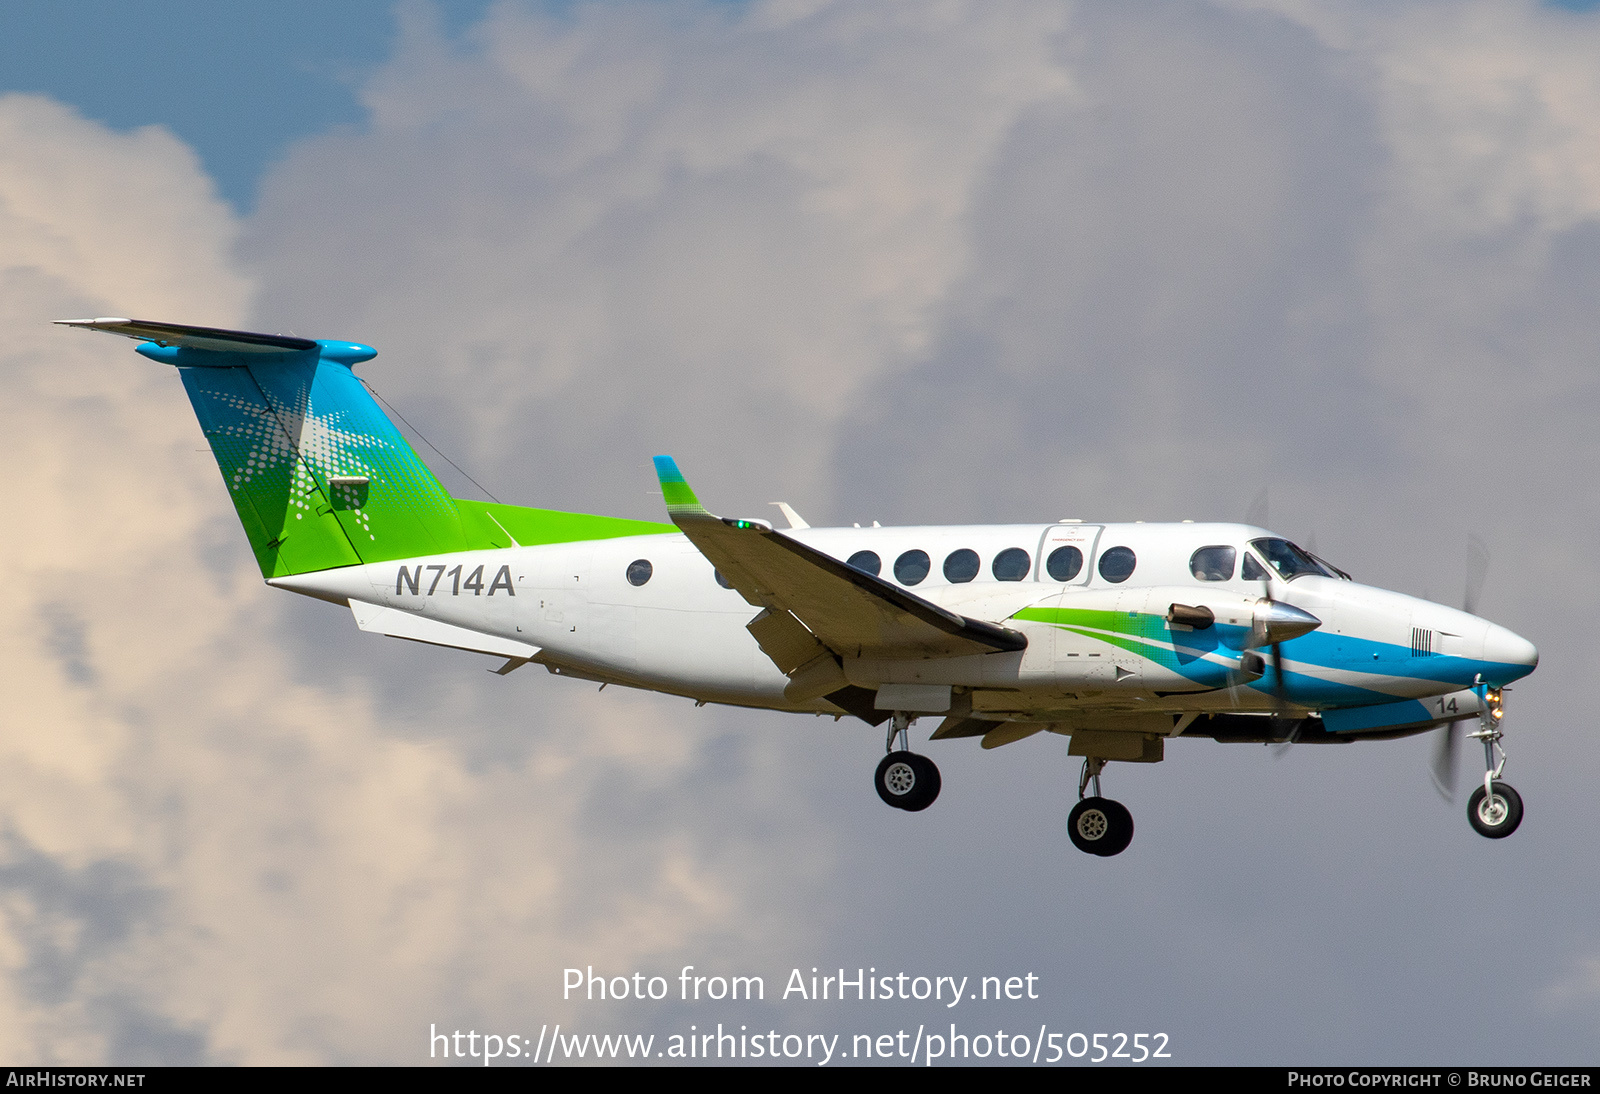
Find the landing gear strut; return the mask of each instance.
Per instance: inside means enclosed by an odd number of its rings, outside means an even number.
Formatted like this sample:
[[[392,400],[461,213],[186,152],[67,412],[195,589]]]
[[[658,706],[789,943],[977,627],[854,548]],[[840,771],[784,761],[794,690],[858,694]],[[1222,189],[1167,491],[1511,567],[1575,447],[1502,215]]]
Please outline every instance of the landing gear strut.
[[[1127,848],[1133,836],[1134,826],[1131,814],[1121,803],[1101,796],[1100,775],[1106,763],[1104,759],[1091,757],[1085,760],[1079,787],[1080,800],[1069,813],[1067,824],[1069,838],[1079,850],[1104,857],[1117,855]],[[1092,796],[1085,795],[1092,782],[1094,791]]]
[[[1479,690],[1482,701],[1479,730],[1467,735],[1483,743],[1486,771],[1482,786],[1474,790],[1468,801],[1468,817],[1473,829],[1486,838],[1497,839],[1509,836],[1518,828],[1523,816],[1523,804],[1519,794],[1508,784],[1499,780],[1506,762],[1506,754],[1500,743],[1504,735],[1499,726],[1503,715],[1501,690],[1479,683],[1475,690]]]
[[[937,797],[941,788],[941,778],[936,765],[928,758],[909,751],[909,725],[915,719],[903,712],[896,712],[891,722],[886,742],[887,754],[877,767],[874,780],[876,790],[881,799],[890,806],[912,812],[926,809]],[[895,747],[898,738],[900,748]]]

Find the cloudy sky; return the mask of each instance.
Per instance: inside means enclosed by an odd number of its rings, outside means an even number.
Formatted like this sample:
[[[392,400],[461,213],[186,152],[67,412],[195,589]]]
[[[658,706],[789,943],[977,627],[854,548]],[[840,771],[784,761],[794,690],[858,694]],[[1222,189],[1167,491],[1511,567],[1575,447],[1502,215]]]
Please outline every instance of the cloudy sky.
[[[1599,750],[1581,705],[1600,668],[1594,467],[1600,465],[1600,11],[1527,2],[770,2],[281,4],[253,14],[176,0],[129,12],[89,0],[0,13],[0,468],[14,495],[0,557],[10,590],[0,614],[0,1057],[9,1062],[421,1063],[430,1026],[537,1036],[540,1027],[666,1035],[712,1024],[849,1036],[957,1021],[960,1031],[1165,1032],[1183,1063],[1592,1063],[1600,1029]],[[1164,764],[1112,766],[1107,791],[1133,809],[1139,834],[1120,858],[1090,859],[1064,839],[1078,769],[1058,737],[982,753],[970,740],[930,744],[946,789],[926,814],[888,811],[869,788],[882,736],[858,724],[718,709],[552,678],[535,667],[494,678],[482,659],[359,634],[346,613],[263,587],[175,375],[117,341],[49,327],[53,317],[117,314],[367,341],[382,351],[362,372],[444,451],[507,502],[656,518],[650,455],[671,451],[714,509],[758,516],[783,497],[814,523],[1234,519],[1266,488],[1272,523],[1372,584],[1459,603],[1471,532],[1494,554],[1481,611],[1537,642],[1543,664],[1509,699],[1508,774],[1529,809],[1514,838],[1485,842],[1428,784],[1429,739],[1292,751],[1177,741]],[[962,1006],[775,1002],[791,968],[1038,977],[1039,1000]],[[766,976],[766,1004],[600,1004],[561,999],[563,968]]]

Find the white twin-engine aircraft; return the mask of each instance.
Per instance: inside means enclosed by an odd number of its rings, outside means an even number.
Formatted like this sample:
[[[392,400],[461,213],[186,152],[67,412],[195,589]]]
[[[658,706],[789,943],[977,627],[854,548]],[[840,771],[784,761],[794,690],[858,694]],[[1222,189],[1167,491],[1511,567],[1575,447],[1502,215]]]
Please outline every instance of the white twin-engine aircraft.
[[[940,793],[939,769],[909,748],[912,723],[939,717],[930,739],[977,738],[990,749],[1046,731],[1063,736],[1084,765],[1067,832],[1077,848],[1106,857],[1127,848],[1134,828],[1129,810],[1099,792],[1107,761],[1159,762],[1169,737],[1205,737],[1227,742],[1319,743],[1392,738],[1440,728],[1443,759],[1463,733],[1483,743],[1486,773],[1467,806],[1472,827],[1490,839],[1510,835],[1523,817],[1520,796],[1502,780],[1502,688],[1534,670],[1538,652],[1525,638],[1467,612],[1364,585],[1265,527],[1213,523],[811,528],[785,505],[788,528],[708,513],[668,456],[654,459],[671,525],[451,498],[351,371],[377,352],[363,345],[114,318],[60,322],[139,339],[138,353],[177,367],[268,584],[349,607],[362,630],[501,657],[501,675],[533,661],[562,676],[669,693],[708,702],[859,719],[889,729],[874,787],[891,807],[924,810]]]

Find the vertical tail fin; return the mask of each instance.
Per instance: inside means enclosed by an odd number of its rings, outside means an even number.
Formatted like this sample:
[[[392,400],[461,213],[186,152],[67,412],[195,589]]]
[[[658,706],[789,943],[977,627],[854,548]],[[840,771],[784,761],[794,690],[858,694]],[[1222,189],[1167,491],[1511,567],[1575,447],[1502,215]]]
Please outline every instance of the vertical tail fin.
[[[176,366],[220,469],[264,577],[274,578],[351,565],[455,552],[674,532],[673,525],[452,498],[351,371],[353,365],[376,357],[376,350],[360,344],[114,318],[57,321],[62,324],[139,339],[138,353]]]
[[[118,319],[63,322],[140,339],[139,354],[176,366],[221,471],[264,577],[278,577],[341,566],[468,549],[482,536],[466,534],[458,506],[353,374],[350,366],[375,357],[376,351],[364,345]]]

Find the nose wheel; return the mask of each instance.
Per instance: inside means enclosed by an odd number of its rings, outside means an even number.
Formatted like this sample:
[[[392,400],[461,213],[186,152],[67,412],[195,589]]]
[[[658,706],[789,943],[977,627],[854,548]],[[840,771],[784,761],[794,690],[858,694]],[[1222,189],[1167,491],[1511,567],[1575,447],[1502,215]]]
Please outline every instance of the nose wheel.
[[[1135,830],[1130,811],[1119,802],[1101,796],[1099,777],[1106,761],[1098,758],[1085,759],[1079,787],[1080,800],[1069,813],[1067,823],[1069,839],[1081,851],[1103,857],[1118,855],[1130,845]],[[1092,783],[1094,795],[1085,794]]]
[[[1506,761],[1506,754],[1501,744],[1503,733],[1500,727],[1503,716],[1502,689],[1491,688],[1480,681],[1475,687],[1482,699],[1479,729],[1467,736],[1481,741],[1484,749],[1486,771],[1483,784],[1474,790],[1468,801],[1468,819],[1474,830],[1485,838],[1498,839],[1511,835],[1519,826],[1523,817],[1523,804],[1519,794],[1508,784],[1500,780]]]
[[[1486,838],[1495,839],[1503,838],[1513,833],[1520,824],[1523,814],[1523,804],[1519,794],[1508,784],[1491,780],[1488,786],[1475,789],[1468,802],[1468,817],[1473,829]]]
[[[875,788],[880,798],[890,806],[911,812],[924,810],[937,799],[942,783],[937,766],[927,757],[909,751],[909,726],[913,718],[897,711],[892,720],[886,747],[889,751],[876,768],[874,780]],[[894,748],[897,737],[902,747]]]

